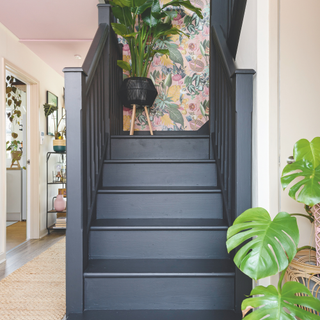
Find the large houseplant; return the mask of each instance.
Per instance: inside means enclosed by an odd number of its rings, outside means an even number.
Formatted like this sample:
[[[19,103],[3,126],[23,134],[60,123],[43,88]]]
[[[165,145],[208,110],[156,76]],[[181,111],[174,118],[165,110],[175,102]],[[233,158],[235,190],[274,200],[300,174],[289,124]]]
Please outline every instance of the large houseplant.
[[[159,0],[115,0],[110,2],[112,9],[113,15],[118,19],[118,23],[112,23],[112,27],[115,33],[125,38],[129,46],[131,57],[131,66],[127,61],[118,60],[118,65],[125,70],[129,71],[131,77],[147,77],[151,63],[156,53],[170,55],[174,55],[175,51],[170,48],[162,45],[162,41],[168,36],[178,34],[184,34],[182,31],[172,25],[172,21],[178,14],[178,10],[185,8],[196,13],[199,18],[203,18],[202,14],[200,9],[193,6],[189,0],[173,0],[161,6]]]
[[[120,90],[120,97],[124,105],[127,107],[133,106],[130,134],[133,135],[136,106],[144,106],[150,130],[151,135],[153,134],[149,117],[147,107],[152,105],[157,95],[157,91],[152,81],[147,78],[150,66],[155,54],[166,55],[172,56],[177,54],[174,49],[165,45],[165,39],[171,35],[184,34],[181,30],[173,26],[172,20],[178,16],[178,11],[184,8],[190,10],[195,13],[198,17],[203,18],[202,14],[200,9],[193,6],[189,0],[173,0],[161,6],[159,0],[115,0],[110,2],[113,14],[117,19],[118,23],[112,23],[112,27],[116,34],[124,38],[127,42],[129,47],[131,58],[131,64],[122,60],[117,61],[118,66],[129,72],[130,77],[125,79]]]
[[[235,256],[234,261],[241,271],[253,279],[257,280],[274,275],[281,272],[277,288],[271,285],[267,287],[257,286],[251,292],[251,297],[244,300],[241,307],[245,314],[253,308],[259,308],[244,317],[248,320],[259,320],[269,315],[270,320],[294,319],[299,318],[304,320],[319,319],[319,316],[301,308],[298,305],[306,309],[320,312],[320,301],[312,296],[309,290],[302,283],[290,281],[282,284],[287,269],[290,263],[301,248],[298,248],[299,232],[296,217],[285,212],[280,212],[272,221],[268,212],[262,208],[251,208],[242,213],[228,230],[227,237],[227,247],[229,252],[236,248],[240,247]],[[319,158],[314,155],[320,151],[318,142],[320,138],[316,138],[310,143],[306,140],[297,141],[294,151],[295,165],[285,166],[281,181],[284,189],[297,177],[304,176],[304,180],[300,181],[290,189],[289,195],[294,198],[299,189],[303,186],[297,199],[301,202],[308,202],[313,204],[320,202],[319,183]],[[312,198],[311,202],[305,200]]]

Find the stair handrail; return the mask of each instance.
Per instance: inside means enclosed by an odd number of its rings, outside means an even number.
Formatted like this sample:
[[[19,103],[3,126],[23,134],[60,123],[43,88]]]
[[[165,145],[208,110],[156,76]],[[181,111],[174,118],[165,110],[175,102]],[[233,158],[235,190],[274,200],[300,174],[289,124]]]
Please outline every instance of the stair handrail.
[[[228,35],[227,42],[228,47],[233,58],[237,57],[236,56],[237,51],[242,27],[246,8],[247,0],[234,0],[232,11],[232,15],[231,17]]]
[[[66,266],[67,281],[66,285],[67,315],[71,313],[82,313],[84,309],[83,299],[84,291],[83,273],[88,261],[88,241],[91,222],[95,215],[98,190],[101,183],[103,164],[110,149],[110,136],[112,131],[120,130],[120,124],[115,129],[109,124],[113,122],[112,117],[121,117],[114,112],[122,113],[117,93],[122,79],[122,71],[117,65],[116,60],[122,59],[122,54],[118,44],[118,40],[110,26],[112,19],[111,6],[106,4],[99,4],[99,26],[82,67],[78,68],[65,68],[65,96],[67,139],[67,197]]]

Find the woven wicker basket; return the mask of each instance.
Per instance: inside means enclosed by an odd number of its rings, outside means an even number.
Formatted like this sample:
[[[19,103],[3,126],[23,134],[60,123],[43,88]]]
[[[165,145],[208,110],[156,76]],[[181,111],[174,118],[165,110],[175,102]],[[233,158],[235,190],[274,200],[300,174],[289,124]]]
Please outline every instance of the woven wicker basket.
[[[285,281],[292,281],[299,282],[305,285],[310,290],[314,297],[320,299],[320,277],[316,276],[320,274],[320,266],[316,266],[316,252],[306,249],[298,252],[294,259],[290,264],[285,275]],[[315,314],[319,315],[319,313],[313,310],[308,309],[306,308],[302,308],[314,313]]]

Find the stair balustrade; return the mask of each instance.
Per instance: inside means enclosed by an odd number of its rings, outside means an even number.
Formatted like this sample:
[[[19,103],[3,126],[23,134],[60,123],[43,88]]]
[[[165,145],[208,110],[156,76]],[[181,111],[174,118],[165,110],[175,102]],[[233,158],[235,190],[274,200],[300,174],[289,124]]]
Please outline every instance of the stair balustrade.
[[[87,56],[81,68],[65,68],[65,98],[67,126],[67,177],[68,181],[67,196],[67,241],[66,245],[67,269],[67,313],[83,313],[83,273],[88,260],[87,253],[88,235],[91,221],[95,214],[95,208],[97,193],[104,161],[110,150],[110,135],[119,133],[122,128],[122,110],[117,93],[122,81],[122,71],[117,65],[116,60],[122,59],[122,50],[110,25],[112,18],[110,5],[99,5],[99,26]]]
[[[253,97],[253,76],[256,71],[249,69],[237,69],[227,44],[222,28],[218,25],[213,25],[211,32],[211,76],[211,86],[210,96],[211,106],[211,126],[213,129],[211,133],[212,139],[212,147],[217,166],[219,186],[222,191],[225,218],[228,220],[229,226],[244,211],[251,207],[251,195],[252,189],[251,185],[252,143],[252,119]],[[236,311],[241,312],[240,308],[244,295],[251,290],[251,284],[250,279],[246,278],[241,272],[236,271],[235,293]]]

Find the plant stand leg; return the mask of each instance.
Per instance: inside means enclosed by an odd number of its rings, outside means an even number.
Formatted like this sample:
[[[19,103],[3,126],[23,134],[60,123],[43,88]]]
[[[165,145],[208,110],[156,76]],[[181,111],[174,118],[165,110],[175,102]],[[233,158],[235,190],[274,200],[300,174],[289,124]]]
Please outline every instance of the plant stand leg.
[[[136,113],[136,106],[134,103],[133,108],[131,122],[130,135],[133,135],[134,133],[134,128]]]
[[[147,106],[144,107],[147,118],[148,123],[151,136],[152,134],[153,136],[153,132],[150,120]]]
[[[315,233],[316,251],[317,266],[320,266],[320,205],[319,203],[315,205],[314,205],[313,209],[314,219]]]

